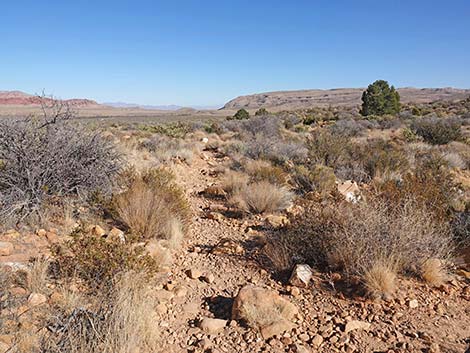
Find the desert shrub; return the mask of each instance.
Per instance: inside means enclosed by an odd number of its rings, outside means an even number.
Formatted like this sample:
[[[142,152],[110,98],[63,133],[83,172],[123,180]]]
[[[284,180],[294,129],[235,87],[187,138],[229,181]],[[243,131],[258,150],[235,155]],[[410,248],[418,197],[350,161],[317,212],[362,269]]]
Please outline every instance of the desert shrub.
[[[252,159],[261,159],[270,160],[278,164],[283,164],[289,161],[297,162],[306,159],[306,150],[302,142],[288,141],[282,134],[282,121],[280,117],[276,116],[259,116],[248,120],[240,121],[228,121],[223,126],[230,131],[236,132],[242,142],[240,151],[246,156]]]
[[[383,80],[379,80],[368,86],[368,87],[362,96],[362,101],[361,114],[365,116],[376,115],[381,116],[387,114],[397,114],[400,110],[400,96],[393,86],[389,86],[388,82]]]
[[[431,154],[426,154],[418,157],[417,165],[415,172],[409,172],[403,175],[402,180],[389,180],[382,183],[377,183],[373,185],[376,190],[377,195],[391,204],[401,204],[412,197],[420,207],[424,207],[436,217],[439,219],[448,219],[452,212],[452,207],[456,200],[456,186],[444,160],[439,156]]]
[[[336,188],[336,178],[332,168],[322,165],[316,165],[312,168],[308,168],[304,166],[296,166],[292,175],[292,181],[298,191],[302,193],[307,193],[312,191],[316,191],[322,193],[328,193],[332,191]]]
[[[52,249],[52,253],[54,257],[54,268],[57,276],[67,278],[77,277],[81,279],[88,285],[90,290],[94,291],[101,290],[107,290],[112,287],[114,276],[126,271],[134,270],[146,273],[150,276],[156,273],[158,269],[158,264],[157,260],[146,254],[144,246],[137,244],[130,239],[123,242],[119,239],[113,238],[106,238],[92,234],[81,229],[77,229],[71,235],[71,239],[62,245],[55,245]]]
[[[258,116],[267,115],[270,113],[264,108],[260,108],[255,112],[255,116]]]
[[[403,138],[404,138],[406,142],[416,142],[420,140],[420,137],[411,129],[407,127],[405,127],[402,131]]]
[[[298,218],[287,232],[275,236],[269,241],[282,249],[285,265],[290,265],[305,261],[321,268],[341,270],[348,278],[359,277],[371,295],[390,294],[394,287],[394,279],[397,273],[412,272],[420,276],[424,264],[430,259],[446,259],[452,250],[452,238],[447,226],[429,215],[429,211],[411,199],[399,205],[391,205],[379,199],[371,197],[369,201],[352,205],[344,202],[332,202],[326,206],[313,202],[305,207],[305,214]]]
[[[333,135],[330,131],[324,130],[315,130],[312,134],[307,143],[308,155],[313,164],[322,164],[331,167],[335,167],[347,154],[347,150],[350,144],[350,139],[347,137],[339,135]]]
[[[240,190],[245,187],[250,182],[250,178],[247,174],[238,171],[228,170],[223,177],[221,186],[227,193],[232,194]]]
[[[374,141],[369,141],[366,146],[361,146],[362,152],[353,154],[361,156],[363,167],[366,174],[368,175],[369,179],[373,179],[377,177],[384,179],[386,179],[397,175],[398,177],[409,169],[409,162],[406,155],[403,151],[388,143],[381,140]],[[375,151],[372,153],[368,152],[370,151]]]
[[[250,115],[248,111],[242,108],[243,109],[239,109],[231,118],[231,119],[238,120],[245,120],[250,118]]]
[[[258,214],[280,211],[287,208],[291,203],[293,196],[291,192],[286,187],[274,185],[266,181],[252,183],[234,192],[230,200],[231,203],[243,211]]]
[[[154,133],[165,135],[172,138],[184,138],[186,135],[194,130],[191,124],[186,123],[182,122],[175,122],[171,123],[156,125],[144,125],[140,127],[140,130],[149,132]]]
[[[111,208],[113,213],[120,220],[140,239],[146,239],[157,238],[170,239],[173,237],[172,230],[174,226],[174,222],[180,222],[182,226],[186,227],[189,221],[190,213],[188,204],[183,192],[176,184],[174,180],[174,175],[165,169],[151,169],[138,173],[133,170],[127,171],[123,177],[123,183],[126,190],[114,196],[112,202]]]
[[[193,156],[193,146],[189,143],[181,139],[177,138],[172,138],[165,135],[155,134],[151,137],[143,140],[139,143],[139,147],[147,150],[152,153],[161,161],[167,161],[176,158],[191,163]]]
[[[8,120],[0,122],[0,159],[2,163],[0,170],[0,218],[4,221],[19,221],[31,215],[40,215],[45,203],[53,197],[80,197],[85,198],[97,191],[104,194],[111,194],[114,178],[121,169],[121,156],[116,150],[114,145],[103,137],[98,131],[91,131],[69,121],[58,121],[46,122],[42,119],[27,119],[14,121]]]
[[[41,352],[56,353],[110,353],[151,352],[157,351],[160,347],[159,333],[155,321],[155,302],[152,297],[152,289],[146,276],[139,272],[129,271],[116,276],[112,290],[103,295],[99,296],[100,304],[89,309],[82,307],[76,307],[70,312],[57,312],[51,319],[51,327],[57,327],[62,329],[52,331],[45,336],[41,343]]]
[[[252,182],[268,181],[273,184],[280,185],[285,185],[287,182],[287,175],[282,168],[276,166],[272,166],[270,162],[261,160],[250,160],[244,163],[244,168],[245,172],[249,175]]]
[[[427,142],[434,145],[441,145],[456,141],[461,139],[461,132],[460,123],[454,120],[432,117],[424,118],[417,119],[412,123],[411,128],[414,133],[422,137]]]
[[[338,135],[350,137],[358,136],[358,135],[362,134],[365,129],[364,125],[352,119],[349,119],[345,120],[338,120],[330,129],[333,134]]]

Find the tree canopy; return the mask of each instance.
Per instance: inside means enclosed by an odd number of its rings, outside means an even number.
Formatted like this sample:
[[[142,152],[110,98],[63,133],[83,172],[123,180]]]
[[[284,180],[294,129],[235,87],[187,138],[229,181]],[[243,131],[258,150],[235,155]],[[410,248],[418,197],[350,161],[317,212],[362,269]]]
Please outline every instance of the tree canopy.
[[[367,90],[363,92],[361,113],[363,116],[376,115],[397,114],[400,110],[400,98],[399,93],[395,90],[394,86],[390,86],[388,82],[383,80],[378,80],[368,86]]]

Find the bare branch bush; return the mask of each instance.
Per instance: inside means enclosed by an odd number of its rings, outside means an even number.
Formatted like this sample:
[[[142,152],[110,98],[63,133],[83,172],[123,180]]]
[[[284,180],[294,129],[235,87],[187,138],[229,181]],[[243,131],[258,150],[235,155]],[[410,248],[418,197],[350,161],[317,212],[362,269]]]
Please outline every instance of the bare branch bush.
[[[4,222],[19,222],[31,215],[40,215],[45,203],[52,198],[72,196],[83,198],[96,191],[110,193],[114,176],[121,170],[121,158],[113,144],[102,137],[99,131],[92,131],[71,122],[72,113],[64,102],[48,99],[42,103],[43,116],[39,117],[32,117],[16,120],[0,121],[0,219]]]

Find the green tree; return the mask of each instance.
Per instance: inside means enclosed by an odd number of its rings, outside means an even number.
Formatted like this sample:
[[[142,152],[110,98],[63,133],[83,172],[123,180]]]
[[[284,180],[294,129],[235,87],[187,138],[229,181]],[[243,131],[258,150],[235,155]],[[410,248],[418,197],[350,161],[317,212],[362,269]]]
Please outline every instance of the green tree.
[[[249,119],[250,117],[250,115],[248,111],[242,108],[242,109],[239,110],[234,114],[233,119],[238,120],[242,120]]]
[[[255,116],[262,116],[267,115],[270,113],[264,108],[260,108],[255,112]]]
[[[399,93],[395,90],[394,86],[390,86],[387,81],[382,80],[378,80],[369,86],[362,96],[362,104],[361,113],[363,116],[376,115],[380,116],[388,114],[397,114],[400,110],[400,98]]]

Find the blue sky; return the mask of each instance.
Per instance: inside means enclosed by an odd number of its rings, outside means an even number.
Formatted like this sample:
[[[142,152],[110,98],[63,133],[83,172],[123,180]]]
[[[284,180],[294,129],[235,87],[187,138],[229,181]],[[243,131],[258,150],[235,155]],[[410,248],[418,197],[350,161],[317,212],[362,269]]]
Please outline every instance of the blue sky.
[[[317,88],[362,87],[379,78],[388,80],[396,86],[436,87],[447,86],[470,88],[470,0],[425,1],[331,0],[266,1],[262,0],[219,1],[189,0],[155,1],[147,0],[75,0],[21,1],[3,1],[0,10],[0,90],[17,89],[32,93],[44,90],[62,98],[81,97],[93,98],[101,102],[120,101],[148,104],[213,105],[221,104],[238,95],[277,90]]]

